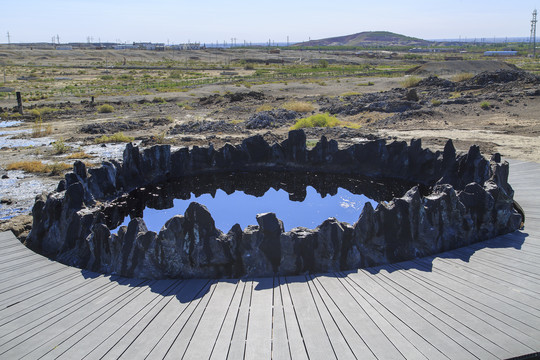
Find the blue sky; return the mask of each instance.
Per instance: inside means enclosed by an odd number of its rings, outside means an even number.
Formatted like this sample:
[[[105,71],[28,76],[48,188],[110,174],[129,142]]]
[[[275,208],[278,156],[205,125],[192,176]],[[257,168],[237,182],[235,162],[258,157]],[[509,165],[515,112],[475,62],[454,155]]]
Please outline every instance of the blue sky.
[[[273,41],[278,42],[296,42],[350,34],[364,31],[385,30],[425,39],[458,38],[529,37],[532,12],[536,7],[536,1],[528,0],[471,0],[373,1],[357,0],[353,1],[337,0],[330,1],[312,0],[261,0],[257,1],[231,0],[227,1],[207,0],[192,1],[90,0],[5,0],[0,7],[0,43],[6,43],[9,30],[12,42],[48,42],[58,34],[61,42],[86,41],[89,36],[95,40],[124,42],[143,41],[181,43],[185,42],[220,43],[236,38],[236,43]]]

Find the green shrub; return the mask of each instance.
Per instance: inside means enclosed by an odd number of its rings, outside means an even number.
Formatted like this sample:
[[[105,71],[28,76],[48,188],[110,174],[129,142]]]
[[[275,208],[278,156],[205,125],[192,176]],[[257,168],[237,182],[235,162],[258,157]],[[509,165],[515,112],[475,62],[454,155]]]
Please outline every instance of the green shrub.
[[[101,113],[112,113],[114,111],[114,107],[112,105],[106,104],[104,104],[98,107],[98,112]]]
[[[53,150],[54,154],[63,154],[71,150],[71,147],[65,144],[65,143],[62,137],[60,139],[52,143]]]
[[[442,102],[441,101],[437,99],[433,99],[432,101],[431,99],[431,103],[433,106],[437,106],[441,105]]]
[[[111,75],[104,75],[99,78],[102,80],[112,80],[115,78]]]
[[[162,97],[154,97],[152,101],[154,103],[166,103],[166,100]]]
[[[329,64],[327,60],[323,59],[320,59],[318,62],[319,67],[324,68],[328,68]]]
[[[484,101],[480,103],[480,105],[481,109],[485,110],[489,110],[491,108],[491,104],[487,101]]]
[[[295,130],[297,129],[315,127],[332,127],[340,125],[342,123],[335,117],[331,116],[327,113],[319,114],[313,115],[309,117],[300,119],[293,125],[291,129]]]

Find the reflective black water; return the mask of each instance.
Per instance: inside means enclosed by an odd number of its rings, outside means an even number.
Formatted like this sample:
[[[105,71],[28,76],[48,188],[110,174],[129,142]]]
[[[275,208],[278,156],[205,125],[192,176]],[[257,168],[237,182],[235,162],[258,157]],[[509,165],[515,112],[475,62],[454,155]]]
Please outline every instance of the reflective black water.
[[[366,202],[370,202],[375,207],[379,201],[388,201],[397,196],[402,196],[413,184],[404,183],[393,180],[379,180],[341,175],[317,173],[267,172],[263,173],[242,173],[218,174],[190,177],[177,181],[139,189],[115,201],[105,212],[110,220],[110,228],[116,230],[119,225],[127,225],[131,217],[143,217],[149,230],[158,232],[168,219],[178,214],[183,215],[190,203],[195,201],[206,206],[214,218],[217,228],[225,232],[237,223],[243,228],[251,224],[257,224],[255,216],[259,213],[273,212],[283,221],[286,231],[299,226],[314,228],[330,217],[350,223],[356,222]]]

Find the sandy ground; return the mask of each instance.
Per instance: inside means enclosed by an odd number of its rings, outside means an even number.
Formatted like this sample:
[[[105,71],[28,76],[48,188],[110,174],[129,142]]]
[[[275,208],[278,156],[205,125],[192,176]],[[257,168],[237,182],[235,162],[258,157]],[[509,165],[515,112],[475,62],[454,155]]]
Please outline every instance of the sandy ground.
[[[67,96],[36,101],[24,105],[37,108],[48,106],[60,108],[56,113],[43,116],[43,127],[52,130],[49,135],[37,138],[30,136],[36,120],[30,116],[22,117],[19,126],[0,128],[0,172],[5,176],[0,181],[0,218],[7,218],[15,214],[28,214],[35,195],[43,191],[51,191],[62,176],[39,175],[3,170],[16,161],[38,160],[47,163],[75,161],[66,157],[74,152],[83,151],[92,156],[84,160],[97,165],[105,159],[120,159],[124,144],[95,145],[95,138],[119,131],[135,138],[135,143],[145,146],[161,143],[169,143],[175,147],[212,144],[218,148],[227,142],[238,143],[247,136],[258,134],[277,141],[285,138],[291,124],[269,129],[247,129],[244,123],[262,107],[278,108],[290,100],[312,103],[313,110],[303,116],[319,112],[330,104],[353,104],[356,98],[369,94],[376,96],[389,96],[401,101],[403,96],[402,77],[343,77],[318,80],[313,82],[293,81],[260,84],[247,87],[224,83],[195,87],[186,92],[162,93],[165,103],[152,103],[153,95],[138,95],[98,97],[95,106],[89,106],[85,98]],[[359,138],[373,135],[390,140],[407,140],[421,138],[425,147],[440,151],[448,139],[452,139],[458,151],[467,151],[472,144],[479,145],[485,157],[497,152],[508,158],[540,162],[540,97],[539,82],[517,82],[493,84],[453,91],[435,86],[418,87],[417,91],[421,110],[400,117],[400,113],[364,111],[351,115],[336,113],[339,119],[355,125],[360,129],[323,129],[309,132],[308,138],[317,139],[323,134],[344,144],[353,143]],[[297,61],[301,57],[315,63],[321,54],[300,52],[287,55],[287,61]],[[24,53],[14,54],[0,50],[0,57],[29,62],[37,57]],[[333,62],[366,61],[358,58],[324,54],[325,58]],[[60,140],[71,148],[66,154],[54,154],[52,143]],[[103,103],[112,103],[116,110],[111,114],[99,114],[95,107]],[[239,101],[232,101],[225,95],[250,92],[262,95],[244,97]],[[52,63],[65,61],[65,57],[54,57],[49,53],[42,53],[43,62]],[[87,53],[79,53],[74,61],[84,63],[96,60]],[[9,111],[14,105],[14,99],[3,98],[0,102],[0,106]],[[195,131],[174,131],[187,124],[196,124]],[[101,132],[84,132],[83,127],[95,124]],[[197,56],[223,56],[225,62],[228,55],[216,52],[205,53]],[[110,58],[121,62],[122,55],[109,53]],[[268,54],[258,54],[260,61],[270,58]],[[481,109],[481,103],[487,101],[491,106],[487,109]],[[152,57],[146,52],[141,52],[140,58]],[[210,124],[206,131],[197,124]],[[254,53],[242,54],[245,58],[254,57]],[[461,104],[455,99],[466,99]],[[0,229],[12,226],[3,224]]]

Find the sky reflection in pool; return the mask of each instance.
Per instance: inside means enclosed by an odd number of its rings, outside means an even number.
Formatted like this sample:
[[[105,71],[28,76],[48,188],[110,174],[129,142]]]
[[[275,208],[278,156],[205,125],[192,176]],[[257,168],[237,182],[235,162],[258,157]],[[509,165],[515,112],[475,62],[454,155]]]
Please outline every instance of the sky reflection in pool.
[[[312,186],[306,188],[307,195],[304,201],[291,201],[287,192],[282,189],[278,190],[270,189],[261,197],[246,194],[240,190],[228,195],[221,189],[216,191],[215,197],[209,194],[203,194],[197,197],[193,193],[189,200],[174,199],[174,206],[168,209],[160,210],[148,208],[144,209],[143,218],[149,230],[158,232],[168,219],[178,214],[183,215],[185,211],[191,202],[197,202],[207,207],[215,221],[216,227],[224,232],[228,232],[234,224],[238,223],[243,229],[248,225],[256,225],[256,214],[270,212],[274,212],[283,223],[286,231],[299,226],[313,229],[330,217],[335,217],[339,220],[352,224],[356,222],[366,202],[370,202],[376,208],[377,202],[368,198],[364,195],[356,195],[343,188],[339,188],[335,196],[327,195],[323,198]],[[126,217],[122,225],[128,225],[130,217]],[[112,232],[117,232],[117,228]]]

